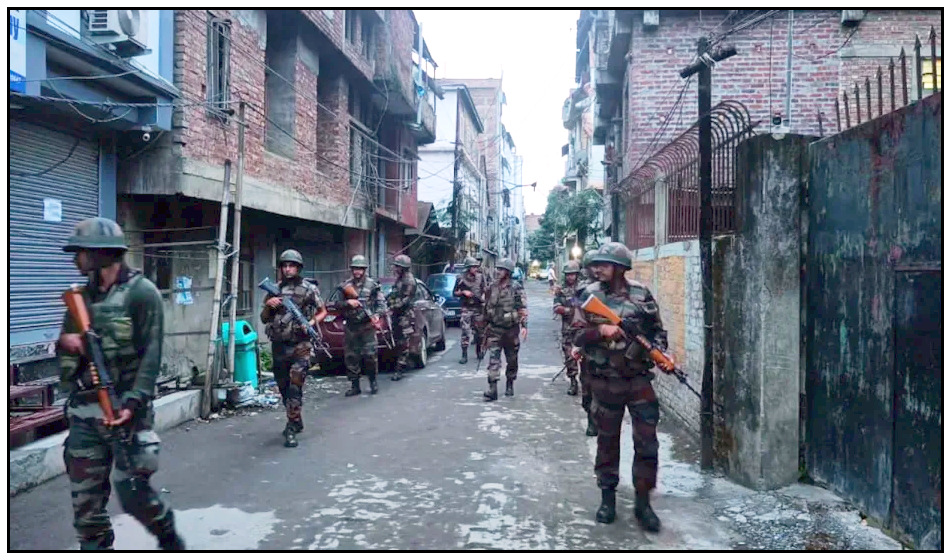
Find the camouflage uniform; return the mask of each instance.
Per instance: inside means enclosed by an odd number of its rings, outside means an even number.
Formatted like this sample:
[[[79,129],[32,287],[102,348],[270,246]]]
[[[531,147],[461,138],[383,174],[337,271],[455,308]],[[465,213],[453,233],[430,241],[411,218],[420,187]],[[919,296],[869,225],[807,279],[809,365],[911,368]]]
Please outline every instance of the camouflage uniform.
[[[356,308],[348,307],[345,296],[334,306],[337,311],[342,312],[345,318],[344,344],[345,362],[348,377],[353,387],[348,393],[349,397],[360,393],[359,382],[361,371],[369,378],[372,393],[376,393],[378,366],[378,349],[376,331],[370,319],[371,315],[381,315],[386,312],[386,303],[379,284],[365,273],[360,281],[353,278],[339,285],[337,289],[342,291],[348,284],[356,289],[361,306]],[[360,262],[358,254],[352,261],[366,263],[365,257]]]
[[[601,516],[606,502],[598,514],[598,521],[610,523],[614,518],[614,492],[619,480],[620,436],[625,407],[633,419],[633,441],[635,453],[632,470],[637,499],[635,514],[641,522],[645,507],[660,527],[646,497],[656,484],[658,453],[656,429],[659,417],[659,405],[651,383],[653,362],[643,347],[625,337],[616,341],[609,341],[602,338],[598,330],[598,325],[609,324],[608,320],[586,311],[585,316],[590,326],[581,330],[575,338],[575,345],[581,347],[589,366],[591,391],[594,397],[592,412],[598,431],[595,471],[603,497],[609,504],[610,515]],[[623,292],[612,291],[609,283],[595,282],[584,288],[583,297],[596,296],[621,318],[634,317],[638,319],[646,336],[662,349],[667,349],[667,334],[663,328],[658,307],[649,290],[637,282],[628,281]],[[621,243],[606,243],[591,262],[611,262],[630,270],[630,253]]]
[[[506,395],[511,396],[513,392],[513,384],[517,377],[518,365],[518,353],[520,346],[519,332],[522,327],[527,329],[528,323],[527,301],[522,284],[508,277],[504,282],[500,279],[491,284],[485,294],[485,315],[488,322],[486,338],[486,349],[489,354],[488,377],[490,388],[487,398],[495,391],[495,386],[500,377],[501,361],[501,354],[504,349],[506,361]],[[509,259],[503,259],[498,266],[512,273],[514,266]]]
[[[581,405],[587,416],[587,421],[586,436],[597,436],[597,428],[591,413],[592,409],[591,405],[593,398],[591,391],[590,374],[590,369],[588,366],[588,360],[582,359],[580,364],[581,400]],[[583,258],[581,276],[578,283],[578,299],[583,304],[583,292],[588,285],[596,282],[593,275],[590,270],[590,258],[596,254],[597,250],[593,249],[586,252]]]
[[[574,336],[578,328],[583,321],[580,308],[581,304],[578,297],[579,284],[577,275],[574,283],[569,284],[567,280],[567,274],[578,274],[580,267],[576,261],[570,261],[565,269],[565,282],[563,286],[556,287],[553,302],[553,311],[560,307],[567,310],[566,314],[561,315],[562,324],[561,329],[561,344],[566,374],[570,381],[569,395],[576,395],[578,391],[577,379],[579,372],[578,362],[570,355]]]
[[[478,270],[474,275],[470,273],[471,267],[477,266],[477,262],[471,256],[465,260],[466,272],[458,275],[452,294],[461,299],[462,306],[460,319],[461,337],[460,343],[463,357],[460,363],[466,363],[470,339],[473,339],[476,345],[477,356],[480,360],[484,354],[485,318],[483,314],[484,304],[484,297],[487,285],[484,275]],[[466,290],[472,292],[473,298],[467,298],[462,294]]]
[[[417,289],[415,277],[409,269],[411,262],[408,256],[400,255],[396,257],[396,265],[404,269],[402,276],[398,278],[387,298],[387,303],[392,314],[393,338],[396,347],[397,357],[396,370],[391,378],[395,381],[401,379],[404,371],[407,369],[409,357],[409,337],[415,332],[413,306]]]
[[[71,488],[75,527],[83,550],[112,549],[114,534],[106,508],[113,484],[122,508],[155,535],[163,549],[184,549],[184,543],[175,532],[174,515],[150,484],[150,477],[157,471],[160,439],[152,429],[155,382],[160,370],[163,335],[163,300],[155,285],[139,272],[122,264],[115,283],[104,294],[98,287],[99,272],[92,273],[84,293],[93,328],[100,336],[103,353],[113,379],[119,402],[112,405],[116,410],[127,409],[133,412],[132,420],[118,428],[102,425],[104,416],[99,404],[86,357],[67,353],[57,344],[60,372],[60,389],[69,395],[65,409],[70,431],[64,445],[64,459]],[[86,249],[126,249],[121,228],[111,220],[94,218],[79,223],[64,250],[70,252]],[[64,334],[80,333],[80,329],[67,311],[61,328]]]
[[[302,400],[305,378],[310,365],[312,346],[307,332],[295,319],[291,312],[282,305],[273,310],[265,304],[260,315],[261,320],[266,326],[266,333],[272,343],[273,373],[286,409],[287,424],[285,430],[291,430],[297,433],[303,431],[302,412]],[[318,288],[308,280],[298,277],[283,279],[279,286],[283,297],[289,297],[298,307],[305,318],[311,320],[324,305]],[[294,260],[285,260],[283,254],[281,262],[297,262]],[[286,259],[293,259],[292,255]]]

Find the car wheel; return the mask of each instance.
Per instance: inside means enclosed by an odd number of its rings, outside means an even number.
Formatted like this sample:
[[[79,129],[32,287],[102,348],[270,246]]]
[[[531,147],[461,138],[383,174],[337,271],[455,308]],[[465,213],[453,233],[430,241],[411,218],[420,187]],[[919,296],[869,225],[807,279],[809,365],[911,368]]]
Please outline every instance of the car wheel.
[[[419,353],[415,356],[417,369],[425,368],[428,362],[428,346],[429,342],[428,337],[428,332],[424,330],[421,337]]]
[[[446,340],[445,327],[444,327],[442,336],[440,340],[433,346],[436,351],[442,351],[446,349]]]

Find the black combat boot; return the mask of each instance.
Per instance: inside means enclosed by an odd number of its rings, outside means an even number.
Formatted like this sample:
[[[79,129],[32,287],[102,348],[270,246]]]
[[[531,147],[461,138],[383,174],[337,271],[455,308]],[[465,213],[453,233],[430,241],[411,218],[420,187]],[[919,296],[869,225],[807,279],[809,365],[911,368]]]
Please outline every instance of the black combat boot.
[[[602,501],[600,506],[596,513],[596,522],[608,524],[613,523],[616,517],[616,489],[602,489]]]
[[[598,434],[598,430],[590,414],[588,414],[587,421],[587,426],[585,434],[590,437],[597,436]]]
[[[514,396],[514,380],[510,379],[507,379],[506,382],[505,396]]]
[[[579,390],[577,379],[573,376],[570,380],[570,386],[567,392],[568,395],[574,396],[578,394]]]
[[[282,432],[285,440],[284,442],[284,446],[290,448],[297,447],[298,443],[296,437],[296,431],[292,425],[288,424]]]
[[[634,514],[640,526],[646,531],[655,533],[659,532],[661,524],[659,519],[654,512],[650,504],[648,491],[637,491]]]
[[[369,379],[370,387],[370,394],[377,394],[378,390],[378,386],[377,382],[376,375],[372,375]]]
[[[348,397],[357,395],[361,394],[361,391],[359,382],[359,378],[352,380],[352,385],[350,389],[345,393],[345,396]]]
[[[174,521],[174,515],[171,509],[167,513],[163,520],[159,522],[157,527],[152,528],[159,541],[159,548],[162,550],[176,551],[177,550],[186,550],[185,542],[175,530]]]
[[[467,353],[468,347],[463,347],[462,350],[462,355],[459,361],[460,364],[466,364],[468,361]]]
[[[497,381],[489,381],[489,389],[483,394],[485,401],[494,401],[498,399],[497,385]]]

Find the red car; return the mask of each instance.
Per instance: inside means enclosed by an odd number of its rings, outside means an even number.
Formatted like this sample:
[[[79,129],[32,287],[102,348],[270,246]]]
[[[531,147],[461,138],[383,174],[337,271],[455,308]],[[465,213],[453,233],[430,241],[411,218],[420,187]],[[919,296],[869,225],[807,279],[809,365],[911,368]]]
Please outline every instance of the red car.
[[[442,308],[436,301],[436,296],[427,288],[425,284],[417,279],[416,300],[412,303],[416,328],[409,340],[410,356],[416,367],[421,368],[426,366],[430,350],[442,351],[446,346],[446,326]],[[338,366],[343,364],[344,356],[344,317],[330,312],[320,324],[321,333],[328,345],[332,356],[331,363]],[[377,334],[378,355],[381,365],[395,361],[395,352],[386,345],[383,335],[389,336],[388,332]],[[392,290],[395,279],[385,278],[380,280],[384,296]],[[334,289],[327,299],[328,303],[341,301],[342,295],[339,290]],[[328,361],[327,356],[322,354],[323,361]]]

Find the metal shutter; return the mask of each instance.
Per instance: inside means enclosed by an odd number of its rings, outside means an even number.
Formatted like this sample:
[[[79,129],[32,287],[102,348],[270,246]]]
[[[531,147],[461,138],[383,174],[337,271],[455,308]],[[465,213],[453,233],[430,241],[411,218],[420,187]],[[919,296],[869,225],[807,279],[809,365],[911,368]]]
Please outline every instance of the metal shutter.
[[[58,330],[65,309],[59,296],[73,283],[85,282],[73,264],[72,254],[62,252],[62,248],[78,220],[99,215],[99,151],[97,142],[76,137],[24,122],[11,121],[9,151],[10,173],[10,301],[10,333],[54,328]],[[61,200],[62,222],[44,221],[44,202],[46,198]],[[40,173],[67,157],[75,144],[72,154],[58,167],[40,176],[21,176],[17,173]]]

